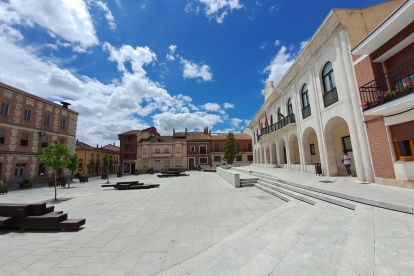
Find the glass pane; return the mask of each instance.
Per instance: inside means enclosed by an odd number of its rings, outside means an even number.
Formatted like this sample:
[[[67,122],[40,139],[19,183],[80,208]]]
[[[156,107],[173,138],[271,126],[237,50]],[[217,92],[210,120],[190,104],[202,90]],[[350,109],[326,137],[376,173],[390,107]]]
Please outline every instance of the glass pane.
[[[323,70],[323,76],[324,76],[333,69],[332,66],[331,62],[328,62],[325,66]]]
[[[308,84],[304,84],[302,88],[302,92],[304,92],[308,90],[307,85]]]
[[[352,151],[352,147],[351,138],[349,137],[343,137],[344,151]]]
[[[406,141],[399,141],[398,144],[401,156],[412,156],[412,152],[410,142],[409,140],[404,140]]]
[[[336,87],[336,83],[334,75],[334,72],[331,72],[330,76],[331,80],[332,87],[330,88],[332,89]]]
[[[330,91],[331,89],[331,85],[329,80],[329,76],[325,76],[323,80],[324,82],[324,92],[326,93]]]

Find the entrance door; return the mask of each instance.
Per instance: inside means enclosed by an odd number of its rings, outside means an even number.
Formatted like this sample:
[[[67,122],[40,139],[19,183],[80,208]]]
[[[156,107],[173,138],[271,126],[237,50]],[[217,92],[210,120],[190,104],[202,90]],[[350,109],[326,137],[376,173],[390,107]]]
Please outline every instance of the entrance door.
[[[131,164],[131,174],[134,174],[135,170],[135,164]]]
[[[287,157],[286,148],[284,145],[283,148],[284,160],[284,164],[287,164]]]
[[[194,159],[192,158],[190,159],[189,160],[189,170],[194,170]]]
[[[160,160],[156,160],[155,163],[155,172],[159,172],[160,170]]]
[[[24,181],[26,166],[26,164],[16,164],[15,175],[15,182],[18,183],[22,183]]]

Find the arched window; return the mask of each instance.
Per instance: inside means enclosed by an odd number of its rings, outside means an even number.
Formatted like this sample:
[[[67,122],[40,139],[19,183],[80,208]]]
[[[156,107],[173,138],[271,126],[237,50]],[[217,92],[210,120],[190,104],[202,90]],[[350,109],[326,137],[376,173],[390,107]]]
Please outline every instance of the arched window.
[[[270,125],[273,125],[273,116],[271,114],[270,119]]]
[[[292,102],[291,98],[289,98],[287,104],[288,115],[293,114],[293,109]]]
[[[281,121],[283,119],[283,115],[281,114],[281,110],[279,107],[277,112],[278,116],[278,121]]]
[[[324,89],[324,103],[325,107],[329,106],[334,103],[338,101],[338,97],[336,89],[336,84],[335,80],[333,67],[331,62],[328,62],[323,69],[322,73],[322,77]]]
[[[310,116],[311,114],[310,104],[309,100],[308,89],[307,84],[304,84],[302,88],[301,94],[302,102],[302,114],[304,119]]]
[[[333,89],[336,88],[336,84],[332,64],[331,62],[328,62],[325,66],[323,70],[323,79],[324,89],[324,93],[328,93],[329,92]]]

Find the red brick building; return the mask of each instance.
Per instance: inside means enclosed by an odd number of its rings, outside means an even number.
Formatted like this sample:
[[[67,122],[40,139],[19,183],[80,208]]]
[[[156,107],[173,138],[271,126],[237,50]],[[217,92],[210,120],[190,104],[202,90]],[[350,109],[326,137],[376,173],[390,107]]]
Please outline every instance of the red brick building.
[[[34,183],[42,183],[47,182],[52,179],[53,171],[39,163],[39,157],[43,152],[43,148],[51,145],[54,140],[58,140],[67,146],[71,153],[75,153],[75,148],[77,121],[78,113],[69,109],[67,103],[62,103],[63,106],[44,99],[0,82],[0,179],[9,184],[15,184],[20,183],[27,179]]]
[[[414,188],[414,45],[414,1],[406,1],[398,8],[352,49],[356,78],[360,93],[364,117],[375,176],[375,183],[405,187]]]
[[[252,137],[244,133],[233,133],[237,143],[236,145],[238,153],[233,163],[253,163]],[[228,133],[211,133],[211,152],[212,166],[220,165],[227,162],[223,159],[224,155],[223,151],[226,137]]]

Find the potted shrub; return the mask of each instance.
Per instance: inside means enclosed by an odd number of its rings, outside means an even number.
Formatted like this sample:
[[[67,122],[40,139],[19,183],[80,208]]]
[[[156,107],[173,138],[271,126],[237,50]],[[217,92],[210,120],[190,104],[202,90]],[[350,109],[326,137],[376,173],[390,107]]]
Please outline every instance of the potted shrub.
[[[135,168],[134,175],[139,175],[138,168]]]
[[[7,194],[8,192],[8,188],[6,184],[1,180],[0,181],[0,194]]]
[[[203,169],[201,167],[199,163],[197,166],[197,170],[200,171]]]
[[[121,171],[118,171],[117,173],[117,177],[122,177],[122,175],[123,175]]]
[[[101,179],[107,179],[108,177],[107,173],[103,173],[101,176]]]
[[[88,182],[88,176],[86,174],[82,174],[79,179],[81,184],[82,183]]]
[[[149,170],[149,174],[154,174],[154,169],[152,166]]]

